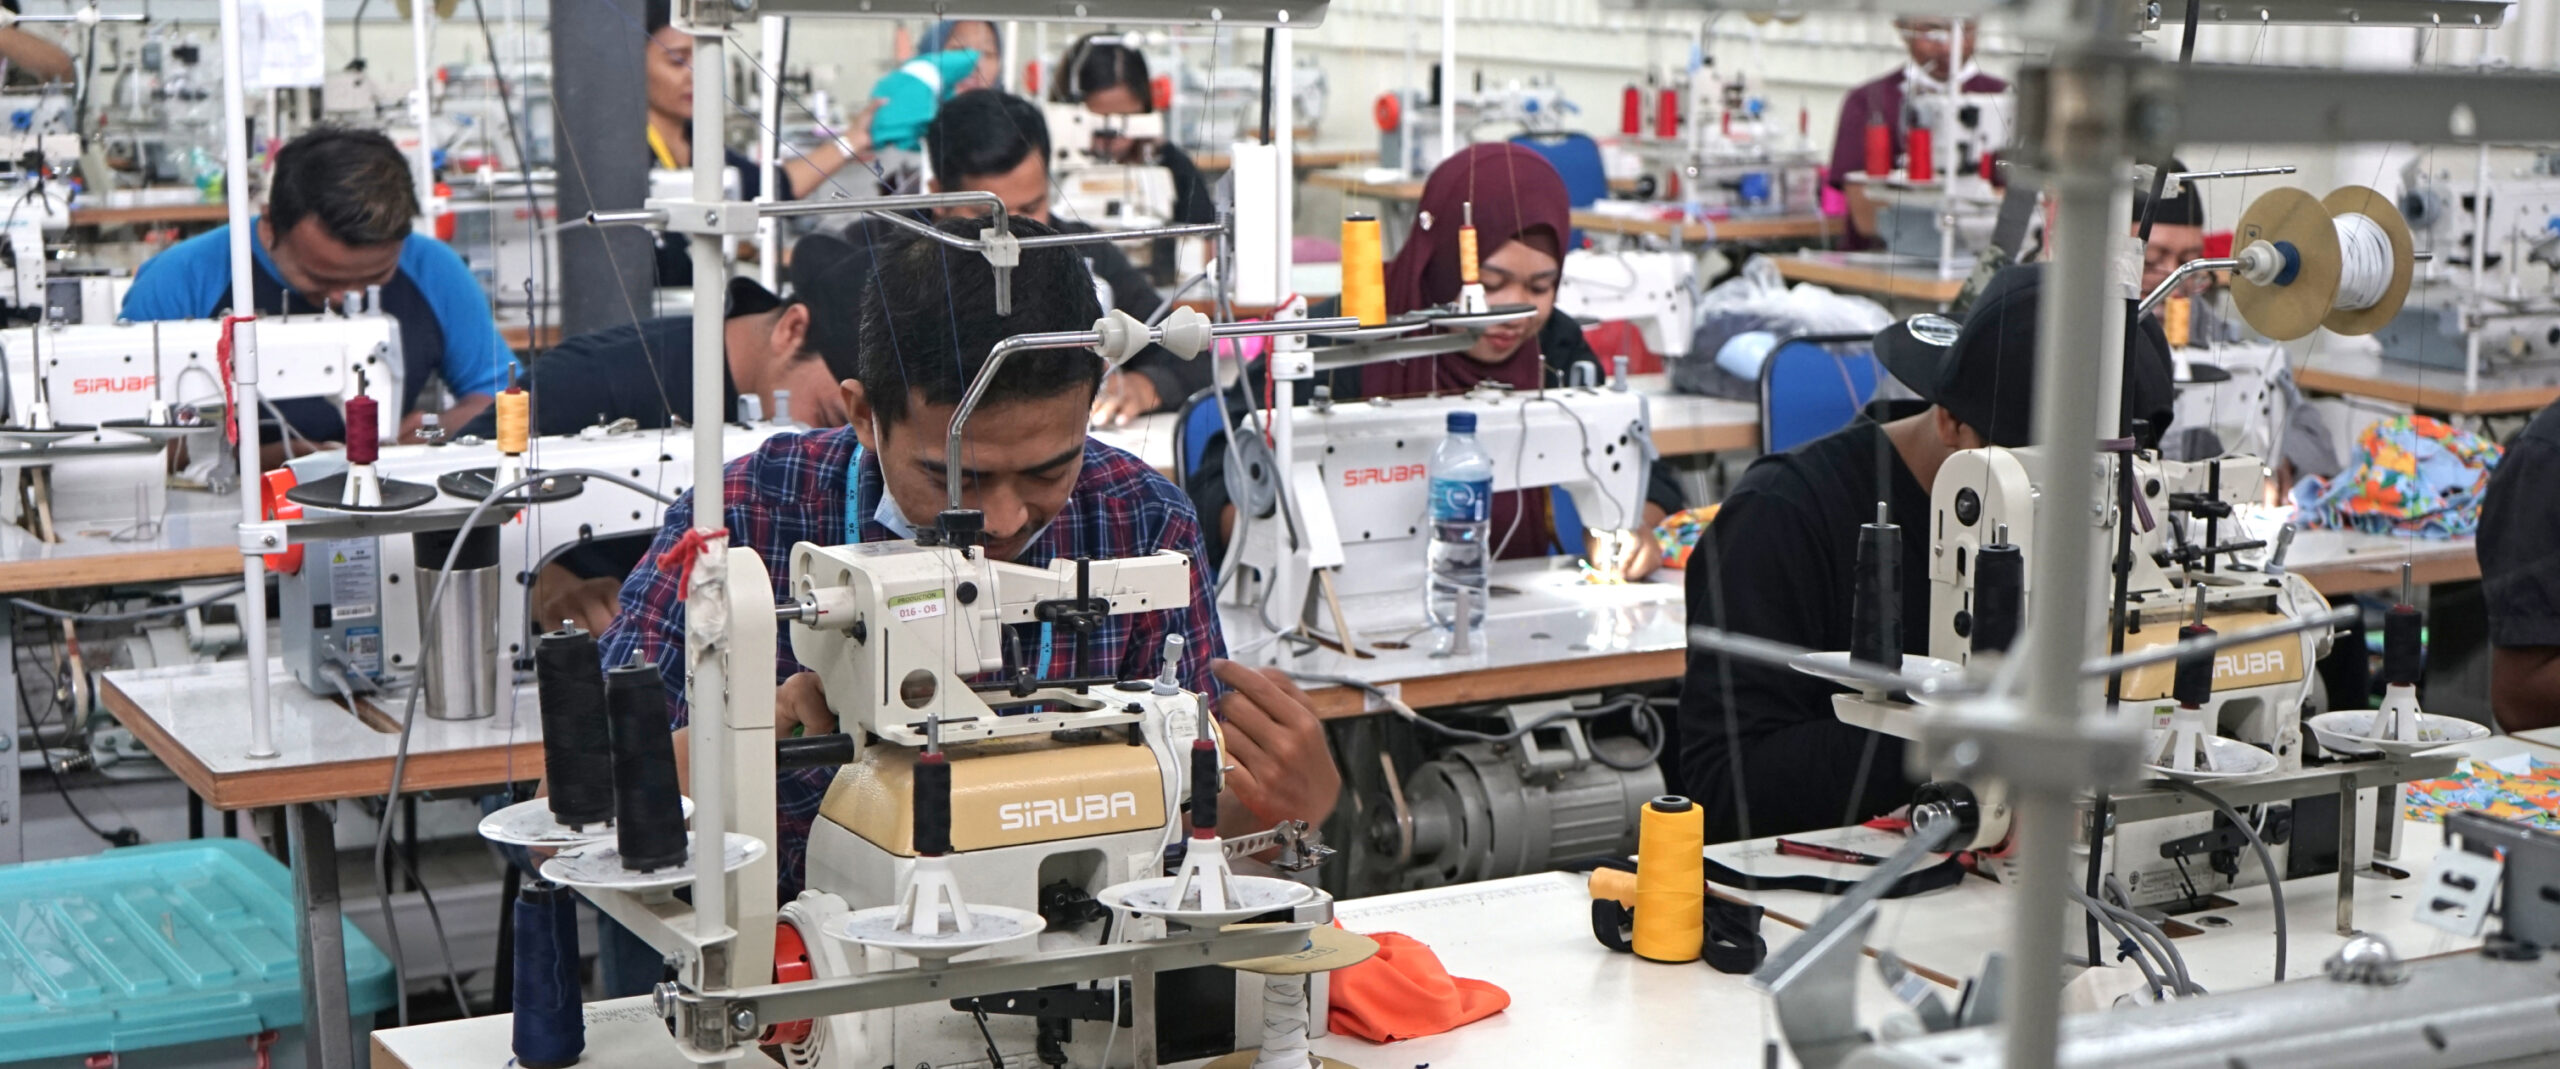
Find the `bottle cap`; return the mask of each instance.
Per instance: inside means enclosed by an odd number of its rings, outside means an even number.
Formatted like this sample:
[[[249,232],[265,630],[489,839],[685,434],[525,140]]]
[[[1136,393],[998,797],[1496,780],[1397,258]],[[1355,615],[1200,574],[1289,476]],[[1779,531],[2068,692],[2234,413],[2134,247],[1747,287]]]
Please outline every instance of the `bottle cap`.
[[[1474,433],[1476,429],[1476,415],[1471,412],[1450,412],[1447,416],[1447,431],[1451,433]]]

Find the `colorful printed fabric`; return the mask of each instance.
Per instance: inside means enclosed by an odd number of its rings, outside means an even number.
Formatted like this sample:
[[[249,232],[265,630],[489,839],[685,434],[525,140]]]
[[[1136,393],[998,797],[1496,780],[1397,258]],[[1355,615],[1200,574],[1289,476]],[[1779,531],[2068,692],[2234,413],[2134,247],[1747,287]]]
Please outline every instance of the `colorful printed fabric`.
[[[1662,566],[1671,569],[1684,569],[1697,543],[1715,516],[1720,505],[1708,505],[1683,510],[1665,517],[1652,531],[1662,556]]]
[[[2476,534],[2482,496],[2501,454],[2499,445],[2426,416],[2408,415],[2377,422],[2362,432],[2348,467],[2334,478],[2305,477],[2291,492],[2299,521],[2309,526],[2444,539]]]
[[[2529,771],[2511,775],[2483,761],[2468,761],[2450,778],[2410,782],[2405,797],[2409,819],[2441,824],[2448,813],[2464,811],[2476,812],[2503,820],[2523,821],[2542,828],[2560,829],[2560,765],[2533,758]]]

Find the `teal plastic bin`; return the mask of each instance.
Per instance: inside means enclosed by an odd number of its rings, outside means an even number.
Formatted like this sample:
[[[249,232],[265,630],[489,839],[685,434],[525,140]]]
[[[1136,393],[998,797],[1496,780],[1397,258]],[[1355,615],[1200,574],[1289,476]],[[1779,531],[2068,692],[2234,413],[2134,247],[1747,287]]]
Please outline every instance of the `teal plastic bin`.
[[[253,1037],[275,1029],[272,1065],[303,1065],[298,953],[290,871],[244,840],[211,839],[111,850],[91,857],[0,867],[0,960],[0,1062],[78,1067],[103,1054],[121,1067],[253,1065]],[[351,924],[343,923],[354,1050],[362,1051],[376,1013],[392,1005],[396,986],[388,959]]]

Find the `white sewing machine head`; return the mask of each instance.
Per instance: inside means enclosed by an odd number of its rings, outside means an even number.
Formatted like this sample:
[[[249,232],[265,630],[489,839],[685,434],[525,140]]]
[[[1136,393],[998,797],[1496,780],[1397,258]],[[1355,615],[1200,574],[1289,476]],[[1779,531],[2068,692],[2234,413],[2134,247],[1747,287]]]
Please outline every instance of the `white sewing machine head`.
[[[1606,253],[1580,249],[1565,257],[1556,300],[1556,312],[1588,320],[1628,320],[1637,323],[1647,348],[1666,358],[1684,357],[1690,352],[1695,332],[1696,258],[1680,251],[1621,251]]]
[[[1239,536],[1229,551],[1245,571],[1228,595],[1228,605],[1268,605],[1267,617],[1287,628],[1302,618],[1330,632],[1330,614],[1310,612],[1309,585],[1318,571],[1329,571],[1338,596],[1407,595],[1420,585],[1429,537],[1429,462],[1452,412],[1476,413],[1478,439],[1493,461],[1495,492],[1553,486],[1568,495],[1586,530],[1623,531],[1640,525],[1650,462],[1650,423],[1643,395],[1607,387],[1576,387],[1521,393],[1482,388],[1461,396],[1321,404],[1290,410],[1293,457],[1274,467],[1289,479],[1286,493],[1238,494]],[[1492,532],[1495,539],[1546,539],[1533,517],[1521,519],[1521,530]],[[1404,596],[1399,603],[1415,625],[1423,619],[1420,599]],[[1285,521],[1274,514],[1281,500],[1291,509]]]

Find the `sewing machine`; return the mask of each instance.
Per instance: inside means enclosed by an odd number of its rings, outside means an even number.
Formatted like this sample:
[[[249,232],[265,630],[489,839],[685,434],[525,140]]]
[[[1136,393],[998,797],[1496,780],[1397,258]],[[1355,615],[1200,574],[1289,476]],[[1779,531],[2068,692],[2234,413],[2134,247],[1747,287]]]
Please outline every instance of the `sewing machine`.
[[[2123,652],[2133,654],[2181,641],[2180,627],[2199,622],[2225,634],[2325,615],[2329,602],[2301,577],[2277,569],[2248,569],[2228,559],[2238,550],[2259,548],[2224,537],[2230,507],[2256,501],[2265,473],[2252,455],[2185,463],[2140,456],[2091,455],[2102,492],[2112,495],[2124,476],[2138,489],[2128,503],[2097,508],[2099,543],[2112,549],[2130,526]],[[2212,661],[2210,698],[2185,716],[2202,728],[2204,739],[2181,738],[2171,722],[2173,665],[2144,665],[2122,673],[2120,696],[2126,714],[2153,725],[2145,760],[2160,775],[2284,775],[2304,769],[2304,722],[2324,705],[2313,665],[2331,646],[2325,627],[2227,647]],[[1929,604],[1928,656],[1978,680],[1995,673],[1999,651],[1974,649],[1978,585],[1985,546],[2011,545],[2025,563],[2034,561],[2033,517],[2039,493],[2028,470],[2042,450],[1986,448],[1953,453],[1934,480],[1930,516],[1896,519],[1908,536],[1934,536],[1926,579]],[[2186,898],[2264,879],[2253,867],[2208,863],[2224,847],[2199,845],[2215,828],[2210,814],[2118,824],[2108,841],[2106,868],[2122,880],[2138,905]],[[1919,738],[1928,709],[1867,690],[1835,696],[1834,710],[1845,722],[1905,738]],[[1981,785],[1995,842],[2002,826],[1997,785]],[[2032,618],[2035,592],[2021,585],[2028,618]],[[2174,750],[2193,747],[2182,764]]]
[[[2384,359],[2431,369],[2464,370],[2468,389],[2482,372],[2548,366],[2560,353],[2560,244],[2560,152],[2544,152],[2511,175],[2491,175],[2485,154],[2476,175],[2461,183],[2448,170],[2426,173],[2419,158],[2402,170],[2403,190],[2397,203],[2420,248],[2433,250],[2396,318],[2374,334]]]
[[[412,536],[390,534],[309,542],[299,566],[280,566],[282,657],[296,680],[317,693],[370,693],[421,672],[422,605],[443,558],[421,559]],[[665,506],[620,484],[589,479],[570,496],[530,504],[498,529],[495,567],[457,568],[441,610],[443,654],[453,659],[464,642],[487,652],[480,660],[496,675],[507,679],[528,665],[532,637],[559,622],[528,620],[526,597],[537,566],[586,541],[657,532]],[[535,439],[526,459],[535,470],[592,469],[610,471],[676,494],[691,480],[691,438],[654,431],[592,427],[578,435]],[[379,477],[431,485],[501,465],[493,445],[468,438],[449,444],[385,446],[375,466]],[[723,426],[723,456],[745,455],[787,425]],[[294,482],[314,481],[346,470],[343,453],[325,452],[296,459],[287,466]],[[448,489],[442,505],[463,510],[475,502]],[[490,694],[512,696],[512,688],[499,687]]]
[[[1891,175],[1878,177],[1855,170],[1844,179],[1861,185],[1878,204],[1877,231],[1890,254],[1934,260],[1943,272],[1969,270],[1974,253],[1990,240],[2002,194],[1989,162],[2008,145],[2012,137],[2014,101],[2006,94],[1920,92],[1906,98],[1902,127],[1907,132],[1926,128],[1931,134],[1930,178],[1915,181],[1905,160]]]
[[[1569,496],[1586,529],[1620,532],[1640,526],[1651,446],[1646,400],[1618,382],[1606,387],[1576,387],[1521,393],[1483,386],[1460,396],[1342,403],[1323,401],[1289,411],[1291,455],[1286,466],[1269,465],[1258,434],[1244,435],[1249,493],[1239,495],[1233,566],[1242,569],[1223,601],[1280,631],[1303,624],[1337,639],[1347,620],[1359,620],[1358,629],[1403,634],[1424,626],[1423,601],[1417,597],[1428,545],[1428,463],[1453,410],[1477,413],[1479,441],[1494,461],[1493,490],[1557,487]],[[1541,529],[1491,533],[1494,540],[1547,537]],[[1272,482],[1283,471],[1287,480],[1285,495]]]
[[[51,469],[39,482],[40,515],[56,529],[148,524],[166,512],[170,476],[164,444],[175,439],[190,441],[189,463],[176,479],[221,490],[231,485],[220,442],[225,377],[218,358],[221,325],[215,320],[29,327],[0,332],[0,358],[6,365],[7,422],[13,427],[91,427],[73,435],[42,435],[0,453],[0,519],[19,524],[29,520],[27,502],[16,486],[33,466]],[[257,324],[263,399],[318,397],[342,402],[361,391],[387,411],[397,411],[402,371],[397,324],[386,316],[358,312],[260,318]]]
[[[1123,152],[1130,142],[1166,143],[1166,122],[1162,114],[1107,115],[1096,113],[1078,103],[1045,102],[1042,106],[1051,136],[1050,174],[1057,199],[1057,215],[1107,230],[1158,225],[1172,218],[1176,191],[1172,172],[1165,167],[1124,161]]]
[[[1606,253],[1580,249],[1566,256],[1556,297],[1556,312],[1587,321],[1629,320],[1637,324],[1647,348],[1666,359],[1688,355],[1696,332],[1695,309],[1697,295],[1696,258],[1684,252],[1621,251]]]

